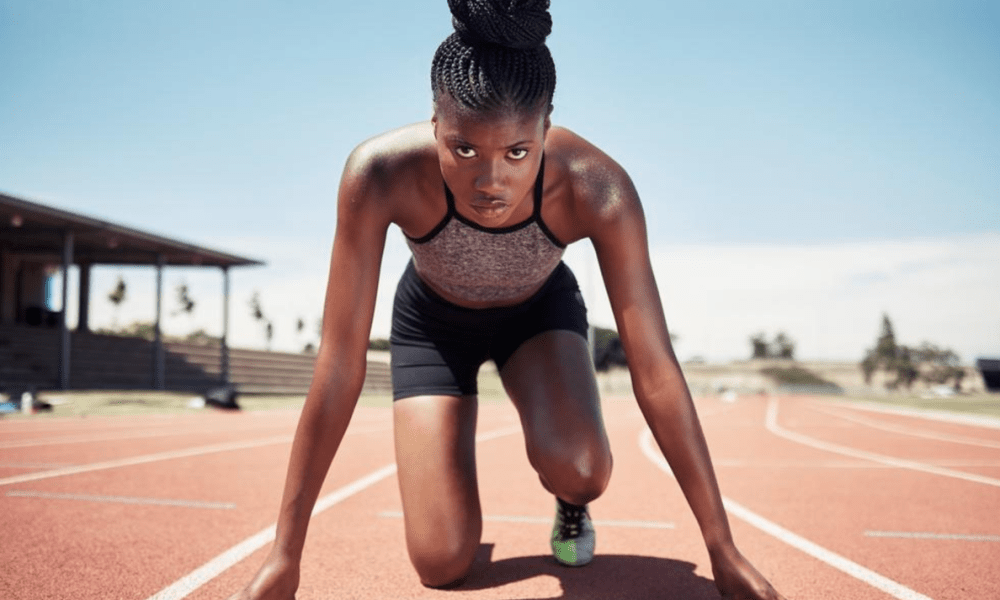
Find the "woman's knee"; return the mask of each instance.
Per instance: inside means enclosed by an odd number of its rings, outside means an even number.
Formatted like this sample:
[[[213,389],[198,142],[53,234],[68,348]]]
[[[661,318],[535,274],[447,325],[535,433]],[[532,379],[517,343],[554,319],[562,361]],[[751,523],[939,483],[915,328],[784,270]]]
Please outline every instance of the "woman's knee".
[[[536,451],[532,462],[548,490],[566,501],[576,504],[586,504],[600,496],[606,488],[611,476],[613,461],[610,449],[606,442],[594,443],[572,448],[562,448],[555,452]]]
[[[411,561],[423,585],[433,588],[449,588],[460,584],[467,575],[472,566],[478,545],[478,539],[473,543],[469,542],[443,547],[420,547],[416,548],[411,544],[409,549]]]

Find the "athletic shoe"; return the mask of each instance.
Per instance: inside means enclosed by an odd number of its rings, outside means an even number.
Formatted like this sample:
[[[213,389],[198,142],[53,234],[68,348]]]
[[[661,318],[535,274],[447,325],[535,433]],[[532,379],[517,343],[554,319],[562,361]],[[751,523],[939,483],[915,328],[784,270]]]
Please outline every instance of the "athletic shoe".
[[[557,497],[557,508],[555,520],[551,536],[551,545],[555,559],[563,565],[572,566],[583,566],[589,563],[593,558],[595,547],[595,531],[586,505],[580,506],[567,503]]]

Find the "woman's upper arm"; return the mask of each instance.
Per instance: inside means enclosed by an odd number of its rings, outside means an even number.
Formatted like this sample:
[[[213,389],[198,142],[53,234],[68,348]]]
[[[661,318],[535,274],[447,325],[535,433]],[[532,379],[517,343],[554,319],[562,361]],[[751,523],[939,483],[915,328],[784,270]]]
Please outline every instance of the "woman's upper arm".
[[[639,388],[664,389],[663,377],[674,379],[679,373],[650,259],[645,219],[638,195],[631,180],[622,168],[612,163],[611,167],[600,168],[598,182],[587,187],[595,196],[586,204],[595,208],[591,210],[590,237],[595,249],[611,305],[633,377]]]
[[[315,378],[321,381],[336,376],[342,384],[344,378],[360,387],[363,382],[366,354],[374,311],[382,258],[388,227],[392,220],[391,203],[385,181],[384,162],[378,155],[362,147],[353,152],[344,169],[338,193],[337,220],[324,305],[322,333]]]

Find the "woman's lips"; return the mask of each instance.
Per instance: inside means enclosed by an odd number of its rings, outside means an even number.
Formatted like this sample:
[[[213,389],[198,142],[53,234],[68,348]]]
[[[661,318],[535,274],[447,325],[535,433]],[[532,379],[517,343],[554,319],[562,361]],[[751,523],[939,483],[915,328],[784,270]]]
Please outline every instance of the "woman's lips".
[[[471,205],[472,209],[479,214],[488,217],[495,217],[505,212],[509,207],[508,203],[502,199],[498,198],[487,197],[474,199]]]

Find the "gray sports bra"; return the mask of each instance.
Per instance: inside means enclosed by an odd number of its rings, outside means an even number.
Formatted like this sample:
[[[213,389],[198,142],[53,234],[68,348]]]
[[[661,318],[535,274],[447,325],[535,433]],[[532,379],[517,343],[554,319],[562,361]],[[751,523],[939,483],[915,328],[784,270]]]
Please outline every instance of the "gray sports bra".
[[[416,270],[425,281],[455,297],[473,302],[496,302],[515,301],[542,284],[559,264],[566,246],[555,237],[541,218],[544,157],[535,183],[533,214],[526,220],[517,224],[500,228],[484,227],[464,217],[456,211],[453,193],[445,186],[447,212],[442,221],[425,236],[414,238],[404,234],[411,249]]]

